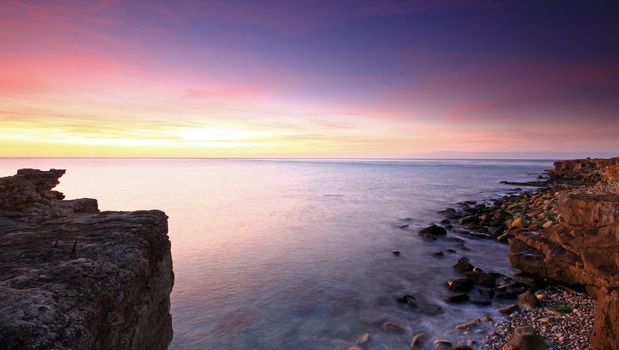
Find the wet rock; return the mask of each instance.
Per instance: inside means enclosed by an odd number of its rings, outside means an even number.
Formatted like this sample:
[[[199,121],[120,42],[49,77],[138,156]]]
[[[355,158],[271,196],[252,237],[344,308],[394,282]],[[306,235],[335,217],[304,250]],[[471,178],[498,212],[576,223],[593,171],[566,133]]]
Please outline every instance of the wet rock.
[[[367,333],[367,332],[359,336],[355,342],[352,346],[347,349],[349,350],[364,350],[367,343],[369,342],[370,338],[370,333]]]
[[[398,250],[393,250],[392,253],[392,255],[396,256],[400,256],[401,252]]]
[[[461,273],[465,272],[472,271],[474,267],[470,262],[468,258],[464,257],[461,257],[456,263],[453,267],[457,271]]]
[[[525,227],[526,227],[530,224],[523,218],[519,217],[515,219],[514,219],[511,224],[510,227],[512,229],[517,229]]]
[[[451,221],[448,219],[444,219],[439,222],[443,225],[447,225],[451,224]]]
[[[510,232],[506,232],[497,237],[497,240],[501,242],[506,242],[511,238],[513,238],[513,234]]]
[[[548,185],[548,182],[544,181],[529,181],[525,182],[505,181],[500,181],[501,184],[504,184],[514,186],[538,187],[544,187]]]
[[[441,236],[445,236],[448,232],[444,228],[433,224],[429,226],[419,230],[418,233],[421,237],[427,240],[434,240]]]
[[[471,279],[477,285],[485,287],[495,287],[496,283],[497,275],[492,273],[488,273],[481,271],[469,271],[461,274],[460,277],[465,278]]]
[[[405,331],[405,329],[400,325],[396,323],[392,322],[384,322],[381,327],[384,331],[399,333],[404,333]]]
[[[443,298],[443,300],[449,303],[458,304],[464,303],[468,301],[469,301],[469,296],[466,294],[462,293],[460,294],[453,295],[451,296],[447,296]]]
[[[521,294],[517,297],[518,303],[518,305],[522,308],[526,310],[528,310],[539,307],[541,305],[540,302],[534,293],[530,291],[528,291],[522,294]]]
[[[441,258],[444,257],[444,253],[441,251],[437,251],[439,252],[434,252],[433,251],[432,256]]]
[[[478,306],[487,306],[492,305],[492,301],[488,298],[471,298],[470,301],[470,303]]]
[[[479,325],[480,321],[479,319],[475,319],[464,323],[462,323],[456,326],[455,328],[459,330],[468,330],[476,327]]]
[[[411,225],[407,224],[400,224],[398,227],[401,229],[405,229],[409,227]]]
[[[418,306],[416,299],[414,296],[407,294],[397,298],[397,302],[400,304],[410,307],[414,308]]]
[[[433,342],[435,349],[446,350],[452,347],[452,343],[448,340],[444,339],[438,339]]]
[[[420,312],[425,315],[434,316],[442,314],[444,312],[441,306],[434,304],[428,304],[422,306],[419,311]]]
[[[426,332],[420,332],[411,337],[410,345],[412,349],[422,349],[424,345],[430,338],[430,334]]]
[[[518,305],[514,304],[512,304],[498,309],[499,312],[506,315],[512,314],[520,309]]]
[[[482,297],[490,299],[494,297],[495,293],[495,289],[493,288],[484,287],[480,287],[478,291],[479,291],[479,293]]]
[[[447,287],[451,290],[455,292],[462,293],[464,293],[468,292],[474,287],[475,283],[472,279],[465,277],[460,277],[455,279],[451,279],[447,281]]]
[[[439,211],[439,213],[445,215],[445,217],[449,218],[450,219],[455,219],[459,217],[460,216],[455,208],[448,208],[442,211]]]
[[[503,350],[547,350],[548,348],[543,338],[538,335],[533,329],[526,327],[523,327],[516,329],[515,334],[509,342],[503,346]]]
[[[462,225],[469,226],[473,226],[478,224],[479,222],[479,220],[477,216],[475,215],[469,215],[461,218],[460,217],[459,223]]]

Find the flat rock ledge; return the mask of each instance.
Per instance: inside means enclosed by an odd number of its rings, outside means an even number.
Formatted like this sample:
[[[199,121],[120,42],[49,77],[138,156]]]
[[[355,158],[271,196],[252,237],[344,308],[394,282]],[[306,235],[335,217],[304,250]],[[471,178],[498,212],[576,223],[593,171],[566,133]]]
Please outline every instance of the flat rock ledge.
[[[15,176],[0,178],[0,349],[166,349],[172,338],[172,328],[170,312],[170,294],[174,280],[169,240],[167,234],[167,216],[159,210],[127,212],[99,212],[95,199],[64,200],[62,193],[53,190],[64,170],[49,170],[21,169]]]

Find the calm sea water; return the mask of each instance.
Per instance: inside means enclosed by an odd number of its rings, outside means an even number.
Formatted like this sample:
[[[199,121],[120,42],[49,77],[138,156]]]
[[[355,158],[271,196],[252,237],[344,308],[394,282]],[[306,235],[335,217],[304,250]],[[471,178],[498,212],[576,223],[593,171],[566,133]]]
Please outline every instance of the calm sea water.
[[[456,323],[488,313],[495,314],[494,307],[450,306],[442,303],[442,297],[449,294],[443,285],[446,279],[456,276],[450,267],[459,256],[467,255],[475,263],[508,274],[507,247],[491,241],[466,240],[467,251],[448,241],[424,242],[414,233],[419,227],[442,220],[436,211],[464,200],[487,198],[509,190],[508,186],[497,184],[501,180],[529,180],[551,166],[551,161],[302,160],[115,159],[0,159],[0,176],[10,175],[22,167],[68,169],[58,189],[69,198],[88,197],[98,198],[101,210],[163,209],[168,215],[176,282],[172,296],[172,311],[175,336],[170,349],[346,349],[361,333],[372,332],[371,349],[399,349],[407,347],[410,335],[423,330],[444,338],[457,340],[457,333],[447,333]],[[403,308],[395,302],[396,296],[414,294],[423,305],[441,305],[445,312],[434,316]],[[385,321],[397,322],[406,328],[406,335],[380,332],[380,324]],[[454,248],[459,252],[437,260],[430,252]],[[405,217],[412,219],[409,229],[397,228]],[[400,258],[391,254],[393,248],[402,251]]]

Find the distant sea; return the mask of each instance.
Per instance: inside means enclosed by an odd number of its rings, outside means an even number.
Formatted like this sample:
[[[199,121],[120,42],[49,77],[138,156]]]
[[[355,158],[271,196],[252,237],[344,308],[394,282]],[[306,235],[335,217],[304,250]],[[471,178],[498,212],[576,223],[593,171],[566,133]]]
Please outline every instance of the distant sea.
[[[18,168],[67,168],[58,188],[69,198],[89,197],[98,199],[101,210],[163,209],[168,215],[174,267],[176,278],[172,298],[174,338],[170,349],[347,349],[364,331],[372,334],[372,349],[405,349],[410,337],[382,332],[379,325],[386,320],[396,322],[406,327],[406,336],[425,330],[448,340],[454,324],[486,314],[496,315],[495,306],[446,305],[441,298],[449,294],[443,283],[456,275],[451,266],[458,257],[466,255],[476,264],[510,274],[506,245],[491,241],[465,239],[467,251],[448,241],[425,242],[416,235],[417,229],[442,218],[437,211],[467,200],[481,200],[507,193],[512,187],[499,184],[499,180],[530,181],[552,165],[552,161],[470,160],[282,160],[158,159],[6,159],[0,159],[0,176],[13,175]],[[420,309],[405,309],[394,300],[402,294],[413,294],[422,305],[439,306],[445,311],[437,316]],[[431,252],[455,248],[457,253],[440,258],[433,257]],[[400,228],[406,218],[411,219],[409,228]],[[395,248],[402,252],[398,258],[390,254]]]

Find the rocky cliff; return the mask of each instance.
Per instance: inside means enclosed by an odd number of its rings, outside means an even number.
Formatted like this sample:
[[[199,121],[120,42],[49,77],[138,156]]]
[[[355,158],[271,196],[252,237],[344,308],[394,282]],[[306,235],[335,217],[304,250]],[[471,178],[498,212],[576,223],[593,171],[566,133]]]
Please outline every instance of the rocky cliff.
[[[565,284],[585,287],[588,293],[598,297],[598,308],[593,336],[591,342],[594,349],[619,349],[619,304],[617,292],[619,285],[619,190],[619,157],[607,160],[593,159],[555,162],[555,169],[549,172],[552,181],[570,184],[567,188],[563,187],[557,193],[559,201],[559,224],[544,230],[517,233],[511,241],[510,260],[514,266],[528,273],[553,280]]]
[[[167,234],[167,217],[162,211],[110,212],[99,212],[95,199],[64,200],[63,194],[52,190],[65,170],[42,171],[22,168],[15,176],[0,178],[0,336],[0,349],[166,349],[172,337],[169,295],[173,284],[173,277],[170,244]]]

